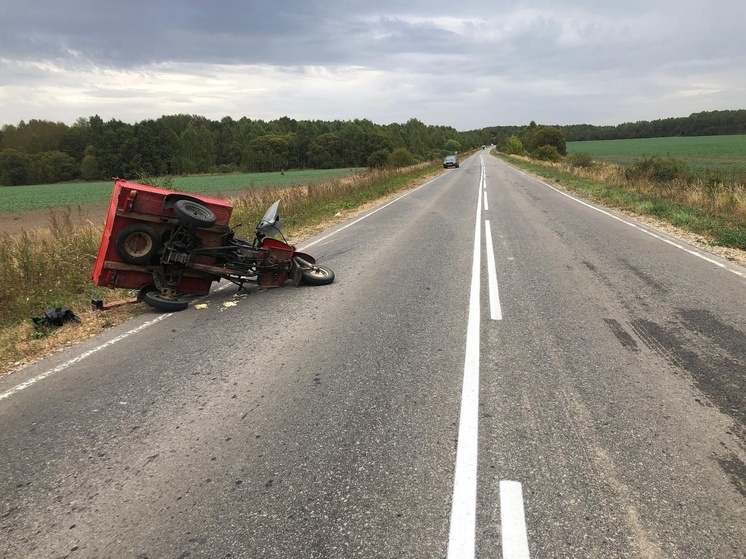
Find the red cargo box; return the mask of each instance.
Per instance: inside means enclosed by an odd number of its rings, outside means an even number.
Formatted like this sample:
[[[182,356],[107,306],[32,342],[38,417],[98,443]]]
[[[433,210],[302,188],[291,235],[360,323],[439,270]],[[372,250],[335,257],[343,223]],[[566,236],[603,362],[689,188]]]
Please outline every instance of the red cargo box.
[[[119,232],[134,223],[146,223],[164,240],[177,222],[172,207],[176,201],[185,199],[194,201],[208,207],[215,215],[216,221],[213,227],[199,230],[198,234],[203,246],[218,246],[223,238],[230,230],[228,226],[233,207],[224,200],[173,191],[116,179],[109,206],[102,239],[92,274],[93,281],[97,285],[112,288],[139,289],[153,284],[153,270],[158,267],[158,261],[135,264],[125,262],[118,253],[116,246]],[[219,280],[219,276],[191,271],[183,274],[178,286],[179,291],[197,295],[208,294],[212,282]],[[210,258],[203,258],[201,263],[209,266],[214,263]]]

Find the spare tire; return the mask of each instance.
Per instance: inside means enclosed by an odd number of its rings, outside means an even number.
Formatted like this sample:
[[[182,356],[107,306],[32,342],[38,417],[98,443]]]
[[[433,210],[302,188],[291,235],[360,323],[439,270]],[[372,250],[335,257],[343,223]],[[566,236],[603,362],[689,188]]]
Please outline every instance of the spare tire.
[[[215,225],[216,221],[216,217],[212,210],[200,203],[186,199],[176,200],[173,208],[175,216],[181,221],[199,228],[209,228]]]
[[[145,223],[133,222],[121,229],[117,235],[115,241],[115,248],[117,253],[124,262],[135,265],[141,265],[150,263],[152,259],[158,252],[160,248],[160,241],[156,232],[153,227]]]

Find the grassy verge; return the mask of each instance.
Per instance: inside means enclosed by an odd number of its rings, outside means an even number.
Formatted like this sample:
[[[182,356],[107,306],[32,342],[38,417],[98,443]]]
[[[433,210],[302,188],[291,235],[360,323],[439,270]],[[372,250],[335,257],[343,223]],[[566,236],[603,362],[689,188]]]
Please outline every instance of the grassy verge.
[[[52,214],[52,227],[18,235],[0,235],[0,329],[0,374],[15,369],[60,347],[83,339],[146,310],[145,306],[135,302],[135,293],[122,290],[110,290],[93,285],[90,276],[102,234],[103,224],[94,224],[86,220],[83,210],[76,212],[69,210]],[[232,224],[243,223],[244,227],[238,230],[238,236],[250,241],[253,237],[253,226],[259,221],[270,204],[281,198],[280,213],[285,223],[284,233],[291,242],[299,242],[302,237],[329,224],[332,219],[343,219],[352,211],[364,204],[408,188],[441,170],[439,161],[398,170],[378,170],[299,187],[257,189],[231,201],[234,207]],[[41,316],[46,309],[62,306],[69,308],[82,319],[80,324],[71,323],[59,328],[38,330],[33,327],[32,317]],[[103,312],[90,309],[92,298],[102,298],[109,309]]]
[[[670,180],[657,180],[648,176],[636,176],[627,168],[613,164],[599,163],[583,167],[574,167],[568,162],[551,163],[498,154],[503,159],[513,165],[555,183],[588,199],[616,208],[661,219],[678,227],[706,238],[713,245],[746,250],[746,186],[735,182],[710,182],[692,177],[674,177]]]

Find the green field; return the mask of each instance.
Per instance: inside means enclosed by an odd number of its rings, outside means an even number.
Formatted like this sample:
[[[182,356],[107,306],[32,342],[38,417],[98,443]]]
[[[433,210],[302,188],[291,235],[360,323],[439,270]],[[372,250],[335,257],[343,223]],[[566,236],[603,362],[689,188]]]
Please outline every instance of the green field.
[[[332,169],[320,170],[285,171],[284,176],[277,172],[269,173],[236,174],[178,177],[172,178],[172,185],[175,190],[199,194],[226,195],[231,192],[244,191],[249,189],[288,186],[297,186],[347,177],[355,173],[356,169]],[[0,212],[15,212],[50,208],[75,207],[90,204],[109,202],[114,181],[92,183],[67,183],[39,185],[0,187]]]
[[[746,170],[746,135],[651,138],[620,140],[607,140],[572,142],[567,143],[568,154],[583,152],[588,153],[596,160],[628,166],[640,158],[654,156],[669,157],[684,160],[692,170],[712,170],[717,169],[734,172]]]

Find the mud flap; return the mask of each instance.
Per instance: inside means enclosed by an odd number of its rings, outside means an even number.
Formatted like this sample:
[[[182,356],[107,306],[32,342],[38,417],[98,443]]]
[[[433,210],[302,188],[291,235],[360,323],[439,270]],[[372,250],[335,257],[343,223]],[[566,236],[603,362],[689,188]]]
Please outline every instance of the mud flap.
[[[293,283],[296,287],[299,286],[302,280],[302,270],[295,260],[294,258],[291,264],[291,269],[289,275],[289,279],[291,279]]]
[[[315,265],[315,259],[311,256],[307,254],[299,252],[296,252],[292,260],[290,273],[289,274],[289,279],[291,279],[296,287],[299,286],[302,280],[302,269]]]

